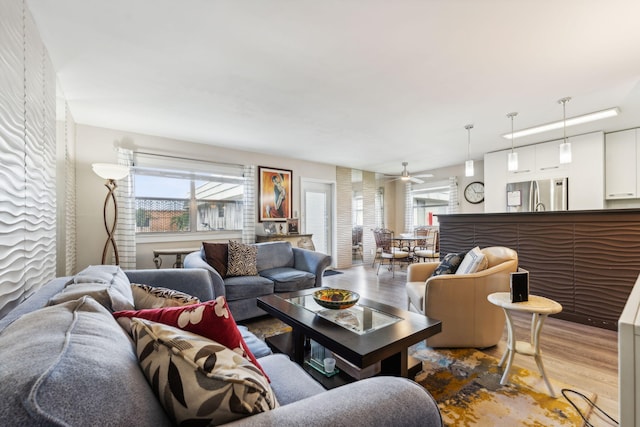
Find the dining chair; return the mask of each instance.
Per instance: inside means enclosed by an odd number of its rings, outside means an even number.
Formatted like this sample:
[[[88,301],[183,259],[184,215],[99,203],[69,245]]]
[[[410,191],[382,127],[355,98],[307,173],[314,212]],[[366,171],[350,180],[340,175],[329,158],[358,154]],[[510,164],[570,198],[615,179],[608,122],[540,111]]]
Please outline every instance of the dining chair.
[[[395,274],[394,265],[399,262],[407,262],[410,260],[410,256],[409,252],[400,249],[394,245],[393,232],[386,229],[377,230],[376,237],[376,244],[378,247],[378,241],[381,250],[379,260],[377,272],[376,274],[379,274],[380,267],[386,259],[393,276],[394,278]]]
[[[437,228],[433,227],[419,227],[414,230],[417,238],[417,242],[413,254],[416,259],[424,261],[425,259],[434,260],[439,258],[438,243],[439,232]]]

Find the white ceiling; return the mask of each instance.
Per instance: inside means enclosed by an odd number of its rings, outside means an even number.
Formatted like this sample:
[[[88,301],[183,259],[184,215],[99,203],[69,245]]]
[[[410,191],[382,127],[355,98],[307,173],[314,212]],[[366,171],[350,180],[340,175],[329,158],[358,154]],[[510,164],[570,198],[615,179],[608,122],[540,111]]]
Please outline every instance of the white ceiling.
[[[27,0],[51,57],[73,117],[79,123],[389,173],[401,173],[401,161],[408,161],[412,173],[463,163],[467,152],[467,123],[476,125],[471,134],[471,157],[480,160],[485,152],[508,148],[511,142],[499,136],[511,130],[507,112],[516,111],[515,130],[563,118],[558,99],[569,95],[574,99],[567,105],[567,117],[616,106],[622,110],[619,117],[567,130],[569,135],[596,130],[608,131],[640,126],[640,0],[425,0],[419,1],[393,0]],[[562,130],[516,140],[516,146],[562,137]]]

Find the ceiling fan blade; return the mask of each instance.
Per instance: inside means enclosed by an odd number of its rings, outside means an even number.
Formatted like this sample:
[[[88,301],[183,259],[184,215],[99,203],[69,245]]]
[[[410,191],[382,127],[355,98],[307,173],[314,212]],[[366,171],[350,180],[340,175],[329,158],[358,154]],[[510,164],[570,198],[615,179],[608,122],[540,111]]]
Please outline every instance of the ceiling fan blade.
[[[413,175],[413,177],[420,178],[430,178],[434,176],[434,175],[430,173],[426,173],[424,174],[419,174]]]
[[[425,182],[425,181],[414,176],[411,176],[409,179],[410,181],[414,183],[421,184]]]

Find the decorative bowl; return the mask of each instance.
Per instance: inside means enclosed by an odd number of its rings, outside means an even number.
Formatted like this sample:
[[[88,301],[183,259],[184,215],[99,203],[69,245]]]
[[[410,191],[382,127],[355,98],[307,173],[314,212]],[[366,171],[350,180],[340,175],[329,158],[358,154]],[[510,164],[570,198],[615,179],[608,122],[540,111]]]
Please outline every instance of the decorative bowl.
[[[357,293],[347,290],[331,288],[317,290],[313,293],[313,297],[316,302],[323,307],[331,309],[345,309],[351,307],[356,304],[360,297]]]

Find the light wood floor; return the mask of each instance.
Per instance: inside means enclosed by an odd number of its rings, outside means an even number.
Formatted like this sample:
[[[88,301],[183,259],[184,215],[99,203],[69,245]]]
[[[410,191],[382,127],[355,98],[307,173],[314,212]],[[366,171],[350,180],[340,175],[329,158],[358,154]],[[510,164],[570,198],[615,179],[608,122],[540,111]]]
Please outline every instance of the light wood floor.
[[[566,321],[550,317],[545,321],[541,337],[541,346],[545,370],[550,378],[566,383],[582,390],[595,392],[597,396],[596,404],[618,421],[618,381],[617,332]],[[380,273],[376,277],[376,269],[367,264],[342,270],[343,274],[328,276],[323,279],[323,285],[356,291],[363,297],[406,309],[407,299],[405,288],[406,278],[406,267],[396,268],[395,277],[384,267],[380,269]],[[518,339],[528,340],[529,334],[530,316],[516,315],[514,319]],[[513,364],[537,373],[537,368],[533,358],[516,354]],[[503,338],[497,346],[482,351],[499,359],[506,348],[506,327]],[[591,416],[590,422],[595,426],[614,425],[604,417]],[[560,391],[556,390],[557,395],[561,397]]]

